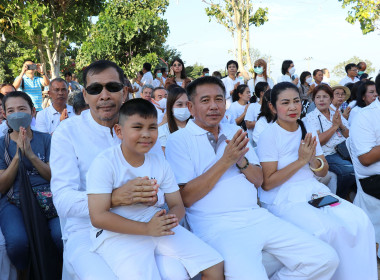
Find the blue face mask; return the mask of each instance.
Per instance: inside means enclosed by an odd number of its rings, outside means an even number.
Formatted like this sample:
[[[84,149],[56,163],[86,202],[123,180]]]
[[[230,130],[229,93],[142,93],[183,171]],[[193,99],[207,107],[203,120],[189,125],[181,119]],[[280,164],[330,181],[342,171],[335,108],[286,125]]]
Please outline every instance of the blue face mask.
[[[365,71],[358,71],[358,75],[360,76],[365,73],[363,72]]]
[[[254,67],[254,71],[255,73],[260,75],[261,74],[263,73],[263,67]]]
[[[30,126],[32,120],[32,116],[30,114],[22,112],[15,112],[17,113],[13,113],[7,116],[7,123],[9,127],[18,132],[20,129],[20,127],[27,128]]]
[[[161,78],[162,77],[162,73],[157,73],[157,78]]]

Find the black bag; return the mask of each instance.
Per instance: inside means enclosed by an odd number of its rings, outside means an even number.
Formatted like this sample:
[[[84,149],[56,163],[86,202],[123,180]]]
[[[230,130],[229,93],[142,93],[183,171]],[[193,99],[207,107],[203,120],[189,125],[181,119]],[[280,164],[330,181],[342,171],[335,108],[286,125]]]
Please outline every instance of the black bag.
[[[62,269],[61,271],[62,257],[59,255],[58,250],[52,239],[48,225],[47,219],[44,214],[34,194],[23,162],[23,158],[19,150],[20,156],[19,167],[17,176],[18,176],[20,184],[20,190],[21,210],[23,215],[25,226],[29,240],[31,261],[30,274],[28,279],[39,280],[55,280],[61,279]]]
[[[374,175],[366,178],[360,179],[359,180],[362,188],[365,193],[378,199],[380,199],[380,175]]]
[[[348,150],[346,144],[346,140],[341,143],[335,146],[335,149],[336,151],[340,156],[343,160],[346,160],[351,162],[351,158]]]

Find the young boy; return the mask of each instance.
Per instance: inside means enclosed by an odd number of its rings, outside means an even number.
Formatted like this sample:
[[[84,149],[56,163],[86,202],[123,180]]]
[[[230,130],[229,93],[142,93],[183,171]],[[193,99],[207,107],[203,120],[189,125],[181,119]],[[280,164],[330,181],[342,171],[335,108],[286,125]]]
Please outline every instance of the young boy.
[[[167,255],[179,259],[192,278],[202,270],[203,279],[224,279],[222,257],[213,249],[178,224],[184,215],[185,211],[174,175],[165,159],[161,156],[149,152],[154,145],[158,137],[157,122],[157,111],[152,103],[141,98],[128,101],[122,105],[119,115],[119,122],[114,127],[117,135],[122,141],[121,145],[111,147],[99,155],[93,162],[87,174],[87,190],[90,216],[93,227],[91,234],[93,245],[92,249],[101,255],[119,279],[161,279],[155,261],[155,255]],[[111,207],[111,196],[112,190],[119,187],[133,179],[148,176],[154,184],[163,192],[169,209],[168,213],[159,205],[149,206],[141,203],[128,206]]]

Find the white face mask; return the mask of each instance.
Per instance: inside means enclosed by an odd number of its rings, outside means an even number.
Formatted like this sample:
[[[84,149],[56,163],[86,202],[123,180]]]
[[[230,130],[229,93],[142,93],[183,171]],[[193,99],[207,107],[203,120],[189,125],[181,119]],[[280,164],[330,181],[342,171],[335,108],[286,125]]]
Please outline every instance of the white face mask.
[[[312,82],[312,77],[310,77],[306,79],[306,82],[310,85]]]
[[[174,117],[180,121],[186,121],[190,116],[191,115],[188,109],[189,108],[173,108],[173,113]]]
[[[290,75],[294,75],[296,71],[295,67],[294,67],[290,69],[289,72]]]
[[[167,99],[165,98],[162,99],[158,102],[160,107],[162,108],[166,108]]]

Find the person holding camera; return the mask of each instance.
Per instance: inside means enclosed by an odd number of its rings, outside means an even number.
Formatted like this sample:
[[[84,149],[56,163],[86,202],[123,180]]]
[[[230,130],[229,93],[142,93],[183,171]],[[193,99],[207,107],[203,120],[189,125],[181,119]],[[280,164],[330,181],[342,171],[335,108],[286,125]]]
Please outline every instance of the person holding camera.
[[[50,82],[49,78],[44,74],[41,64],[35,64],[32,60],[28,59],[28,60],[24,61],[23,67],[21,72],[19,76],[14,80],[13,85],[15,88],[23,91],[27,93],[31,98],[35,106],[37,112],[43,110],[42,105],[43,100],[42,91],[42,87],[48,86]],[[35,76],[36,71],[41,74],[42,78]]]

